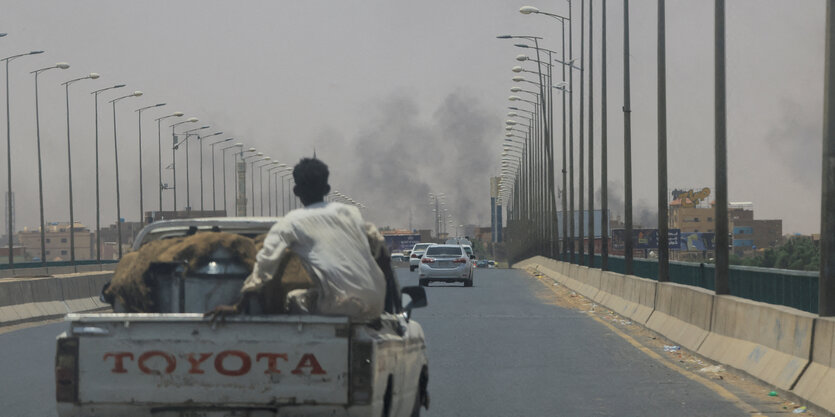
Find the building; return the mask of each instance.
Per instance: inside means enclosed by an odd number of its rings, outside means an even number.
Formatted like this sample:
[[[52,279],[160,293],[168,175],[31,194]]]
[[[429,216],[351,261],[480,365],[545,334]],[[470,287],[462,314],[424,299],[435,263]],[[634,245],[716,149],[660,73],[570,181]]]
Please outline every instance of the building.
[[[693,205],[693,202],[685,197],[674,200],[670,202],[669,220],[668,227],[675,229],[680,229],[681,233],[713,233],[715,228],[715,223],[714,218],[715,214],[715,210],[712,202],[709,207]]]
[[[732,244],[734,254],[741,255],[748,251],[773,247],[779,244],[782,237],[782,220],[758,220],[754,219],[753,203],[747,202],[729,204],[729,221],[733,239]]]
[[[70,227],[69,223],[50,223],[45,228],[44,237],[45,257],[41,253],[41,236],[40,229],[32,230],[26,228],[17,234],[18,240],[22,246],[26,248],[26,252],[33,260],[64,261],[71,259],[71,246]],[[93,244],[94,233],[79,222],[75,222],[74,231],[75,260],[86,260],[95,259]]]

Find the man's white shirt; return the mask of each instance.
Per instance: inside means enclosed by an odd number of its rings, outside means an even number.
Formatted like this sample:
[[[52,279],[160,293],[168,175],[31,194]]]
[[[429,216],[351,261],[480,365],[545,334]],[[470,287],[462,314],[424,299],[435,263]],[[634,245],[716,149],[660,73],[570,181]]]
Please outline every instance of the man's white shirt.
[[[255,268],[242,287],[242,292],[257,290],[273,278],[288,249],[306,261],[320,283],[320,290],[315,313],[327,315],[345,315],[358,319],[374,319],[383,312],[386,285],[384,275],[374,259],[381,249],[382,238],[373,225],[365,222],[356,207],[336,202],[322,202],[292,211],[275,223],[268,233],[261,251],[257,254]]]

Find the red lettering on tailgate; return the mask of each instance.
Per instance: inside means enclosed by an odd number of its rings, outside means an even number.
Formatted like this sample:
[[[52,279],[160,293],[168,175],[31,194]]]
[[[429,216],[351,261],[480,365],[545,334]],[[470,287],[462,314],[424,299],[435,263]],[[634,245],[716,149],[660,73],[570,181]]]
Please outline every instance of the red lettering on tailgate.
[[[127,371],[124,367],[123,361],[126,357],[133,361],[134,355],[129,352],[113,352],[104,354],[103,359],[105,361],[110,357],[114,357],[114,366],[111,372],[114,373],[127,373]]]
[[[168,374],[172,373],[176,367],[176,360],[173,355],[157,350],[145,352],[138,357],[137,364],[141,372],[148,374],[160,374],[160,371],[151,369],[144,363],[152,357],[162,357],[166,362],[166,367],[164,372]]]
[[[212,353],[200,353],[198,358],[194,358],[195,353],[188,353],[187,359],[191,366],[188,372],[190,374],[205,374],[204,370],[200,369],[200,365],[210,357],[211,357]]]
[[[288,360],[288,355],[285,353],[258,353],[256,356],[256,361],[260,361],[263,357],[267,359],[268,368],[264,372],[265,374],[280,373],[280,371],[277,367],[277,359],[280,358],[287,362]]]
[[[243,375],[249,372],[251,368],[251,358],[245,352],[234,350],[228,350],[219,353],[215,358],[214,365],[218,373],[228,376],[238,376]],[[240,368],[236,370],[230,370],[225,368],[223,363],[224,359],[229,356],[235,356],[241,359],[242,363]]]
[[[293,374],[299,375],[304,373],[303,368],[311,368],[310,375],[322,375],[327,374],[321,367],[318,361],[314,355],[309,353],[303,355],[295,369],[290,372]]]

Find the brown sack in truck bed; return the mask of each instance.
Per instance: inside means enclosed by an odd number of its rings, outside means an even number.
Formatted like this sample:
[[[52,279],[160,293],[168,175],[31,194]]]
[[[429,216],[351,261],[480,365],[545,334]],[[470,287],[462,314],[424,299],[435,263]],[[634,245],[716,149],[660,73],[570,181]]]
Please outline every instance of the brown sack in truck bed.
[[[106,294],[118,300],[128,312],[155,312],[149,286],[144,281],[151,262],[178,262],[187,261],[186,269],[196,269],[209,261],[213,252],[221,247],[226,248],[235,259],[251,271],[255,262],[256,250],[253,240],[237,234],[218,232],[202,232],[186,237],[172,238],[149,242],[136,251],[125,255],[117,266]]]

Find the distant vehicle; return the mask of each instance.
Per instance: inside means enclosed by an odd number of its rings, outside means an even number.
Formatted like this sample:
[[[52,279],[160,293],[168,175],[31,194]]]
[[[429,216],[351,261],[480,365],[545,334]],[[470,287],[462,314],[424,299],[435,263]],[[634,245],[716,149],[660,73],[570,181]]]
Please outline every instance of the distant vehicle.
[[[476,257],[471,246],[469,245],[462,245],[468,256],[468,257],[471,261],[473,268],[477,267],[476,266]]]
[[[411,251],[410,260],[409,258],[410,267],[410,271],[414,271],[420,265],[420,261],[425,251],[429,246],[434,245],[431,243],[419,243],[415,244]]]
[[[408,256],[404,255],[400,253],[393,253],[392,255],[391,253],[391,258],[392,262],[408,262],[409,259]]]
[[[451,238],[447,239],[445,243],[448,244],[456,244],[461,245],[472,246],[471,242],[468,238],[464,237],[463,238],[459,237],[454,237],[456,238]]]
[[[428,286],[430,282],[434,281],[449,282],[463,282],[465,287],[472,287],[474,278],[472,262],[462,245],[432,245],[426,249],[426,251],[421,260],[419,268],[419,286]]]
[[[488,268],[489,266],[489,262],[486,260],[478,260],[476,264],[477,267],[480,268]]]
[[[495,268],[496,266],[496,262],[493,260],[488,260],[488,267],[491,268]]]

